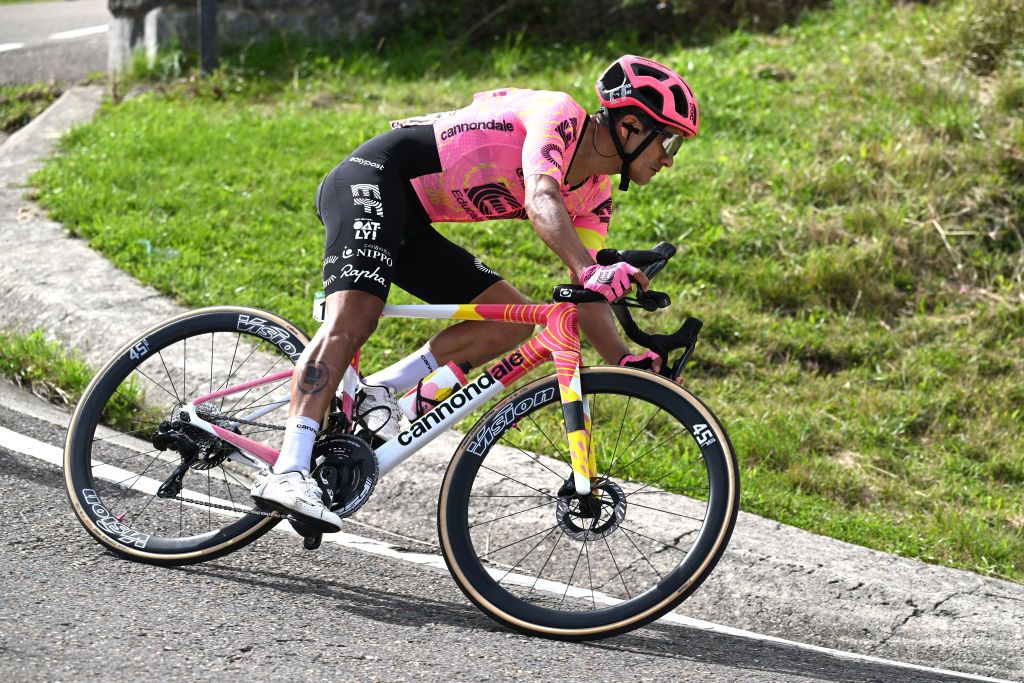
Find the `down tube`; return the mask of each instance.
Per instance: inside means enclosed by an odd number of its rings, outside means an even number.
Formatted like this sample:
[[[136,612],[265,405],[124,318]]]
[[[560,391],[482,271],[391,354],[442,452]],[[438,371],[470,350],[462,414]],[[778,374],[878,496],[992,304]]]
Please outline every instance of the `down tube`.
[[[443,433],[472,411],[504,390],[505,386],[485,372],[414,422],[397,436],[375,450],[381,475],[385,474]]]

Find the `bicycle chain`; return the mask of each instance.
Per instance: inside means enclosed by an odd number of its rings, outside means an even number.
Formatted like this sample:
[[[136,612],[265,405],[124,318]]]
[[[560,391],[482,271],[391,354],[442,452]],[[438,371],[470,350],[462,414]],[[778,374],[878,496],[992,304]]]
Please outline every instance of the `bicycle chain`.
[[[278,512],[261,510],[257,508],[253,508],[246,510],[241,510],[230,506],[187,498],[179,494],[173,497],[174,499],[193,504],[245,514],[251,514],[259,516],[281,519],[287,519],[288,516]]]

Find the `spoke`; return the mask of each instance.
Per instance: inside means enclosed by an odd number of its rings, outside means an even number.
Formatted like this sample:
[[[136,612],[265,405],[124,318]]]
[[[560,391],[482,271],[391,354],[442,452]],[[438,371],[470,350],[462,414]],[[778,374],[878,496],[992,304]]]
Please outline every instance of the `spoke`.
[[[211,482],[210,470],[207,468],[207,488],[208,502],[212,503]],[[212,507],[208,507],[208,530],[213,530],[212,521]]]
[[[127,436],[141,432],[147,432],[152,430],[152,427],[145,427],[127,432],[121,432],[111,436],[93,439],[93,443],[115,439],[120,437]],[[156,423],[146,423],[150,425],[156,425]]]
[[[674,550],[681,553],[685,556],[688,553],[674,545],[670,545],[664,542],[639,532],[633,529],[620,525],[620,528],[636,536],[638,536],[653,542],[659,545],[663,548]],[[699,530],[695,530],[692,532],[688,532],[680,536],[680,538],[691,533],[694,533]]]
[[[617,575],[621,580],[626,593],[627,599],[631,599],[631,595],[627,585],[626,584],[622,570],[619,566],[615,558],[614,553],[611,548],[606,536],[602,539],[609,551],[609,554],[617,571]],[[613,577],[609,580],[613,580],[616,577]]]
[[[276,391],[287,383],[291,381],[291,378],[282,380],[267,391],[240,408],[235,408],[241,400],[235,402],[228,411],[222,411],[221,414],[230,414],[252,409],[254,403],[261,400],[270,394]],[[247,394],[253,389],[251,388],[245,393]],[[255,406],[259,408],[263,406]]]
[[[210,360],[210,376],[209,393],[214,393],[213,384],[214,356],[214,350],[215,332],[211,332]]]
[[[639,436],[646,430],[648,426],[653,420],[660,410],[659,406],[655,405],[654,409],[644,425],[636,433],[631,440],[615,458],[609,466],[607,470],[611,471],[618,459],[621,457],[627,452]],[[630,464],[636,460],[634,459]]]
[[[136,482],[143,477],[153,465],[155,463],[159,461],[159,451],[157,453],[143,471],[134,477],[134,482],[126,488],[111,507],[111,511],[117,506],[124,497],[132,488]],[[115,486],[120,485],[132,478],[131,475],[123,480],[114,483]]]
[[[691,466],[697,462],[703,459],[703,454],[699,454],[698,456],[686,462],[674,469],[652,481],[645,484],[628,495],[635,495],[639,493],[663,480],[670,475],[683,469]],[[710,480],[708,486],[707,488],[710,488]]]
[[[537,423],[531,414],[527,414],[527,418],[533,423],[536,429],[541,433],[544,438],[551,446],[554,451],[559,457],[563,461],[571,466],[571,462],[554,443],[543,429]]]
[[[511,567],[506,572],[497,582],[499,584],[513,571],[538,547],[549,538],[556,529],[551,529],[548,533]]]
[[[248,410],[253,410],[281,403],[285,403],[290,399],[282,398],[277,400],[273,400],[269,403],[256,405],[250,405],[230,411],[224,411],[218,414],[220,416],[225,416],[229,418],[234,414]]]
[[[241,338],[241,334],[239,332],[236,336],[236,343],[234,347],[231,360],[229,364],[229,373],[226,379],[222,383],[218,385],[217,390],[219,390],[227,385],[234,371],[234,363]],[[221,397],[218,409],[219,412],[223,407],[224,397]],[[211,356],[211,368],[213,361]],[[212,390],[211,393],[215,393]]]
[[[521,453],[526,457],[550,472],[558,478],[561,483],[565,478],[560,475],[542,462],[540,461],[539,456],[532,456],[527,452],[503,436],[499,440],[507,444]]]
[[[183,364],[182,368],[183,374],[183,380],[182,395],[186,400],[189,395],[187,392],[187,337],[182,339],[183,345]]]
[[[274,369],[286,356],[282,355],[261,375],[260,379],[267,377]],[[255,387],[251,387],[239,397],[231,407],[231,410],[235,409],[249,394]],[[253,400],[249,405],[261,399],[271,392],[268,392]],[[272,389],[272,391],[278,387],[286,381],[290,381],[290,378],[283,381]]]
[[[470,525],[468,528],[472,528],[504,519],[516,515],[540,508],[549,506],[557,502],[557,500],[550,500],[543,503],[528,508],[504,515],[488,520]]]
[[[564,600],[567,595],[568,590],[572,583],[574,576],[584,549],[586,545],[585,541],[581,543],[581,547],[579,552],[571,574],[568,581],[567,581],[565,590],[561,599],[558,603],[560,607],[563,604]]]
[[[643,558],[658,578],[660,583],[663,579],[661,575],[653,565],[647,557],[630,537],[628,532],[624,534],[624,535]],[[625,528],[620,526],[624,531],[628,531]]]
[[[626,494],[627,498],[634,495],[661,494],[679,494],[687,492],[707,491],[710,486],[696,486],[680,488],[672,488],[656,490],[642,490],[642,489],[652,485],[650,484],[645,484],[642,488],[630,493]]]
[[[582,544],[585,551],[587,563],[589,581],[591,589],[593,610],[596,610],[596,601],[594,593],[593,579],[589,553],[588,543],[584,540],[583,544]]]
[[[231,484],[225,479],[229,476],[236,481],[238,481],[234,476],[229,474],[227,470],[223,467],[223,463],[219,466],[222,472],[222,476],[224,477],[225,488],[232,506],[232,509],[236,507],[231,490]]]
[[[538,498],[543,497],[548,498],[551,496],[541,495],[524,494],[520,495],[508,494],[471,494],[467,497],[474,498]]]
[[[651,507],[632,502],[628,504],[633,507],[637,507],[684,518],[703,523],[706,519],[702,518],[698,518],[683,514]]]
[[[232,378],[245,364],[255,354],[262,348],[265,343],[265,340],[260,340],[260,343],[249,351],[245,358],[231,371],[223,384],[219,388],[226,387]],[[241,337],[239,332],[239,342]],[[237,349],[237,342],[236,344],[236,351]]]
[[[148,507],[153,500],[157,497],[156,494],[150,495],[150,497],[142,508],[129,522],[127,526],[131,527],[141,516]]]
[[[482,555],[478,555],[478,560],[498,552],[523,541],[537,536],[541,534],[549,532],[550,530],[558,527],[558,524],[517,540],[493,550],[490,550]]]
[[[681,433],[687,429],[684,424],[680,429],[651,448],[613,472],[606,475],[610,478],[623,471],[634,463],[645,457],[664,444],[676,438]]]
[[[176,402],[179,402],[177,396],[166,389],[163,385],[156,381],[138,367],[133,370],[138,373],[148,380],[157,387],[166,393],[171,397],[175,399]]]
[[[178,396],[177,391],[172,378],[171,377],[165,361],[162,355],[162,350],[157,352],[166,375],[171,385],[175,398],[178,403],[183,403],[182,399]]]
[[[559,535],[552,547],[550,552],[541,568],[538,572],[530,589],[527,593],[527,597],[533,592],[540,577],[550,560],[557,546],[564,534],[561,529],[558,529]]]
[[[242,482],[238,479],[230,472],[222,467],[224,466],[221,464],[221,468],[225,475],[229,477],[244,489],[248,489],[249,485]],[[230,486],[225,480],[226,487],[230,495]]]
[[[618,447],[619,442],[624,426],[625,418],[628,413],[630,404],[632,400],[632,396],[627,397],[627,403],[622,412],[622,418],[620,421],[620,426],[616,437],[615,444],[612,450],[613,462],[617,459]]]
[[[524,487],[546,496],[549,498],[555,499],[556,497],[541,490],[526,484],[504,474],[490,468],[485,465],[481,465],[481,468],[489,471],[503,478],[516,483]]]

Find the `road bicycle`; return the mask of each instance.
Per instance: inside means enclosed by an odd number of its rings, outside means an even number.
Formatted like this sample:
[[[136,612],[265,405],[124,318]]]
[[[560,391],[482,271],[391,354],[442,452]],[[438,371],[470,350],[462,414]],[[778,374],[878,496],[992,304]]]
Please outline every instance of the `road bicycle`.
[[[715,414],[677,380],[694,350],[702,322],[689,317],[674,334],[647,334],[635,324],[631,309],[657,310],[670,304],[668,295],[650,290],[611,304],[628,337],[663,358],[660,374],[628,367],[582,366],[576,306],[605,299],[578,286],[558,285],[549,305],[388,305],[383,316],[530,323],[541,331],[402,429],[396,437],[371,449],[353,417],[360,358],[357,352],[314,446],[312,471],[329,506],[345,518],[362,507],[382,477],[468,415],[478,411],[550,359],[556,374],[532,380],[496,402],[466,431],[442,478],[437,510],[439,546],[452,576],[469,600],[499,622],[523,633],[570,640],[601,638],[629,631],[658,618],[688,597],[707,578],[726,548],[737,516],[739,488],[737,466],[730,440]],[[216,307],[191,311],[162,322],[125,344],[99,371],[80,400],[70,424],[64,454],[65,485],[76,517],[102,545],[124,558],[160,565],[181,565],[214,559],[249,545],[286,517],[313,550],[321,536],[292,517],[254,507],[247,490],[257,470],[275,463],[288,404],[290,375],[308,340],[301,329],[275,314],[254,308]],[[653,279],[676,251],[663,242],[650,250],[599,252],[599,264],[627,260]]]

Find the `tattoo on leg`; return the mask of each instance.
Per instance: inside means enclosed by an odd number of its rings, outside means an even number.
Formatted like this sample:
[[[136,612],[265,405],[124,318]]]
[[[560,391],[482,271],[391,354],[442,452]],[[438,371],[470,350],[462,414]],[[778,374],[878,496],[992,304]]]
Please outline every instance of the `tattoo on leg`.
[[[327,366],[317,361],[311,361],[302,368],[301,373],[297,387],[301,393],[308,395],[319,393],[328,384],[330,374]]]

